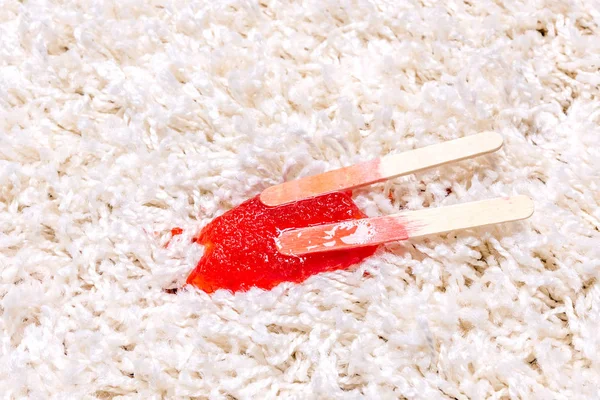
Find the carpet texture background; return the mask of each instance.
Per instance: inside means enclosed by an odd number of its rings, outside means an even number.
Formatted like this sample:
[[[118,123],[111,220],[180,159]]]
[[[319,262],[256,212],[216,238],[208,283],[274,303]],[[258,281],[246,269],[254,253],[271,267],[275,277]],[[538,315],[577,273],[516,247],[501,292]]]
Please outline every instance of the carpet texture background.
[[[249,399],[253,398],[340,399],[587,399],[600,397],[600,231],[600,3],[593,0],[548,1],[484,0],[455,1],[315,0],[292,2],[273,0],[180,1],[176,0],[79,1],[7,0],[0,2],[0,395],[3,399]],[[209,295],[194,290],[164,291],[181,285],[204,251],[189,240],[208,221],[270,185],[380,156],[488,130],[503,134],[506,146],[498,153],[386,182],[355,193],[356,202],[370,216],[516,194],[530,195],[536,203],[536,213],[527,221],[391,244],[354,269],[316,276],[299,285],[285,284],[273,290]],[[165,249],[172,227],[185,229]]]

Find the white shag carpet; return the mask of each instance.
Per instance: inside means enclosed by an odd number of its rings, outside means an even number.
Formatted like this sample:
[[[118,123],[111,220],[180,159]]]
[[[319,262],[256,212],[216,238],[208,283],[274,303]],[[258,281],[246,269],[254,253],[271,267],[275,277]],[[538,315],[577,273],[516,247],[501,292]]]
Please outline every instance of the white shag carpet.
[[[301,3],[272,0],[183,1],[175,0],[84,0],[78,1],[4,0],[0,8],[0,391],[2,399],[286,399],[591,399],[600,397],[600,97],[600,6],[597,0],[546,1],[478,0],[450,1],[308,0]],[[200,258],[202,249],[188,241],[209,220],[273,184],[387,154],[485,131],[494,130],[506,137],[501,152],[373,186],[355,193],[357,204],[371,216],[514,194],[529,194],[536,202],[536,213],[526,221],[390,245],[354,269],[317,276],[300,285],[284,284],[271,291],[208,295],[197,291],[165,292],[181,283]],[[174,226],[186,230],[164,249]]]

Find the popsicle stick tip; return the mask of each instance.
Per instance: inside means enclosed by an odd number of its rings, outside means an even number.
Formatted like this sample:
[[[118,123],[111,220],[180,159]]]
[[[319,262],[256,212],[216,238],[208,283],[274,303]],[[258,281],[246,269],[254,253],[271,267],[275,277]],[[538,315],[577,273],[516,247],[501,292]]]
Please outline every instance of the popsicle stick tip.
[[[281,195],[283,191],[281,185],[273,186],[267,188],[260,194],[259,198],[261,202],[265,205],[269,207],[274,207],[282,204],[284,200],[281,200]]]
[[[520,210],[520,219],[526,219],[532,216],[535,210],[535,205],[532,199],[525,195],[515,195],[517,196],[507,198],[507,200],[514,204],[516,210]]]
[[[498,150],[503,146],[504,142],[503,136],[495,132],[485,132],[481,135],[485,135],[485,138],[489,145],[493,150],[494,151]]]
[[[259,200],[265,205],[267,206],[271,206],[272,205],[268,203],[270,202],[269,191],[273,191],[272,190],[271,187],[267,188],[262,192],[261,192],[259,196]]]

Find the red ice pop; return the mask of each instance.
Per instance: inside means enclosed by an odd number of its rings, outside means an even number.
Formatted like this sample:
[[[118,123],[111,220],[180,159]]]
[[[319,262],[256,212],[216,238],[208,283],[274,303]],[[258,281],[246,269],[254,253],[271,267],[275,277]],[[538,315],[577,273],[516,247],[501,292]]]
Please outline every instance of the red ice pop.
[[[358,219],[365,217],[352,200],[348,193],[337,192],[276,207],[265,206],[257,196],[216,218],[203,228],[196,241],[205,246],[205,252],[197,266],[187,278],[187,283],[210,293],[220,289],[235,291],[246,290],[254,286],[265,289],[269,289],[283,282],[300,282],[315,274],[327,271],[348,268],[374,253],[377,246],[365,247],[338,252],[321,253],[302,256],[284,255],[277,250],[275,239],[283,230]]]

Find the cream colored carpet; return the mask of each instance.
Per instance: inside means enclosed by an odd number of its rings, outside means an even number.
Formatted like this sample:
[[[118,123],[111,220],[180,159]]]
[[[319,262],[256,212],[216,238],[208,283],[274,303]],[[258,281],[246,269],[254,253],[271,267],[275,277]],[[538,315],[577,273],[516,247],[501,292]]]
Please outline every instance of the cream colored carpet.
[[[537,399],[592,399],[600,397],[600,31],[600,4],[597,0],[547,1],[323,1],[286,2],[273,0],[181,1],[174,0],[82,1],[7,0],[0,2],[0,396],[4,399]],[[183,281],[204,250],[188,240],[211,219],[275,183],[487,130],[502,133],[506,146],[498,153],[386,182],[355,193],[356,202],[371,216],[523,193],[535,199],[536,213],[526,221],[389,245],[352,270],[316,276],[299,285],[284,284],[271,291],[208,295],[195,291],[165,292]],[[172,227],[186,230],[165,249]]]

